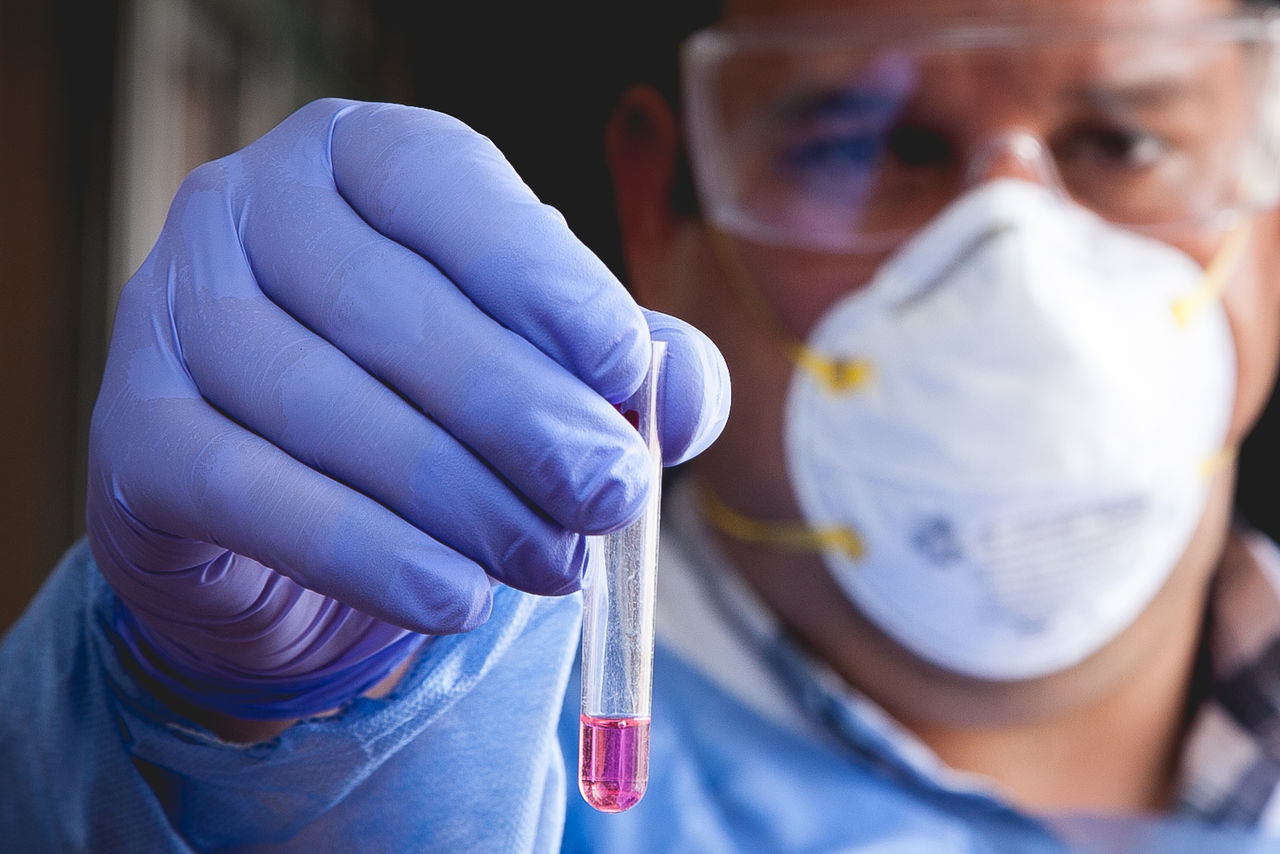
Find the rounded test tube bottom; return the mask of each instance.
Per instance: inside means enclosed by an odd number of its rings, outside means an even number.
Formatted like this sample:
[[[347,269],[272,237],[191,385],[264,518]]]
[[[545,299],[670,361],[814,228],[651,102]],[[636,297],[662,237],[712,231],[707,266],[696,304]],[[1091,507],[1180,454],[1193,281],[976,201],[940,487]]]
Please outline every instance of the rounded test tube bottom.
[[[639,802],[647,788],[649,755],[649,718],[597,718],[582,714],[580,720],[579,785],[582,795],[591,806],[603,812],[623,812]]]

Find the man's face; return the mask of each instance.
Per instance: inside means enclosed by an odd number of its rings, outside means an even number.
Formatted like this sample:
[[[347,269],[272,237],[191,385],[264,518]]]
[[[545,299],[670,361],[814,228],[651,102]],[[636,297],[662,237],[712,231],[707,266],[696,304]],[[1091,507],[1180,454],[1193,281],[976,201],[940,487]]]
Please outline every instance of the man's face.
[[[1075,23],[1095,26],[1120,19],[1152,26],[1231,9],[1233,4],[1211,0],[1114,4],[1105,0],[1024,0],[1020,3],[958,2],[921,7],[883,0],[858,2],[738,0],[727,9],[728,22],[770,16],[828,15],[857,34],[859,19],[898,38],[944,17],[958,21],[996,9],[1050,36],[987,49],[939,50],[924,54],[867,49],[861,61],[856,50],[815,51],[800,63],[769,56],[726,73],[716,95],[724,105],[725,124],[747,141],[717,154],[731,160],[740,211],[783,239],[763,241],[729,235],[731,264],[722,251],[699,252],[674,267],[693,273],[686,312],[725,348],[735,380],[735,410],[728,434],[706,463],[772,482],[786,495],[779,416],[792,366],[741,299],[744,287],[757,293],[785,336],[801,341],[835,300],[866,284],[907,235],[930,221],[962,192],[994,178],[1012,176],[1051,185],[1105,217],[1175,245],[1205,265],[1215,256],[1224,234],[1210,216],[1227,203],[1253,124],[1254,66],[1238,44],[1195,38],[1195,30],[1166,38],[1075,41],[1061,36]],[[1274,216],[1261,214],[1244,261],[1223,296],[1238,346],[1239,390],[1230,438],[1237,442],[1251,425],[1269,390],[1277,356],[1276,289],[1267,275],[1276,243]],[[833,251],[803,243],[816,234],[821,242],[840,241],[846,233],[857,238]],[[776,500],[755,509],[782,516],[790,501]]]
[[[1136,226],[1178,224],[1181,229],[1140,228],[1206,264],[1218,254],[1225,235],[1199,217],[1227,196],[1234,149],[1248,123],[1249,99],[1258,95],[1239,47],[1188,37],[1172,47],[1072,42],[1059,36],[1075,21],[1098,25],[1122,16],[1159,30],[1159,21],[1210,15],[1236,8],[1224,0],[957,0],[939,3],[730,0],[727,22],[763,16],[835,15],[855,32],[902,36],[992,10],[1048,31],[1050,38],[984,51],[937,51],[924,58],[888,52],[860,66],[802,56],[796,63],[748,67],[724,102],[746,132],[713,152],[715,166],[737,169],[732,202],[757,233],[725,227],[723,218],[694,219],[676,214],[667,196],[680,137],[670,114],[639,95],[620,111],[610,149],[631,282],[642,302],[684,318],[705,331],[724,352],[734,383],[734,409],[721,439],[691,463],[703,483],[743,515],[790,523],[800,518],[785,460],[782,415],[795,368],[784,342],[803,340],[833,303],[866,284],[903,241],[966,190],[1008,176],[1053,186],[1115,222]],[[1156,600],[1123,635],[1083,665],[995,701],[988,683],[972,686],[911,656],[860,618],[813,553],[786,553],[724,538],[732,559],[791,627],[844,675],[906,719],[941,714],[973,720],[1015,716],[1079,703],[1135,676],[1177,636],[1194,635],[1228,522],[1233,470],[1229,466],[1213,484],[1211,501],[1191,544]],[[1253,211],[1250,237],[1222,296],[1237,351],[1237,390],[1228,441],[1237,443],[1252,426],[1270,392],[1280,348],[1280,221],[1273,210]],[[704,165],[686,105],[685,130],[695,171]],[[879,30],[862,15],[898,14],[898,29]],[[869,147],[866,129],[893,129]],[[796,79],[805,83],[796,98],[785,95]],[[716,209],[703,186],[703,210]],[[815,234],[835,249],[810,245]]]

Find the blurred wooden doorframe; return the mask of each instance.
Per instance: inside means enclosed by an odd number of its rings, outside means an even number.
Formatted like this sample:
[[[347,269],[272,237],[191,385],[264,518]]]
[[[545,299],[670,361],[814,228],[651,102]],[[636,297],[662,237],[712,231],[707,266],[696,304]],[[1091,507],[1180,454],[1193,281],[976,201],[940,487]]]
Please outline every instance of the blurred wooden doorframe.
[[[105,208],[117,3],[86,0],[53,0],[36,3],[0,0],[0,259],[0,493],[0,629],[7,627],[23,608],[58,557],[83,530],[82,514],[86,424],[102,362],[105,306]]]

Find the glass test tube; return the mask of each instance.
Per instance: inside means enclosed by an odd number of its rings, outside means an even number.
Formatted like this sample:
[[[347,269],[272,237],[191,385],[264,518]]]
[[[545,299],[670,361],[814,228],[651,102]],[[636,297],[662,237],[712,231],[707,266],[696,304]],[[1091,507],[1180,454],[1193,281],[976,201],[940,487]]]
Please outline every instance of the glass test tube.
[[[579,788],[587,803],[603,812],[621,812],[637,804],[645,792],[648,778],[650,705],[651,698],[656,567],[659,520],[661,457],[656,420],[657,399],[665,342],[653,342],[649,374],[638,391],[617,408],[640,433],[650,451],[654,484],[643,514],[628,527],[610,534],[592,538],[590,559],[583,585],[582,663],[579,770]]]

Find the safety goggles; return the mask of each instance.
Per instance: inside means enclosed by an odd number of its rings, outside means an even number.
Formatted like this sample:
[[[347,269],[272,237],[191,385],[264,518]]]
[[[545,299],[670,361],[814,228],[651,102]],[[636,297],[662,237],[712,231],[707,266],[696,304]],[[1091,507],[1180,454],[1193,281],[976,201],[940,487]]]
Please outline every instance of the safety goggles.
[[[1015,176],[1044,183],[1110,221],[1162,237],[1228,228],[1241,214],[1274,204],[1280,189],[1280,89],[1276,65],[1280,20],[1263,12],[1243,11],[1222,17],[1109,21],[981,19],[938,27],[928,15],[905,13],[875,18],[795,20],[720,25],[694,34],[683,46],[684,117],[694,175],[705,213],[718,227],[746,239],[790,247],[839,252],[875,251],[894,244],[929,220],[966,188],[994,177]]]

